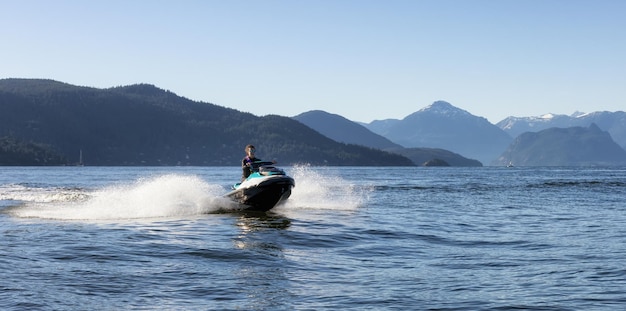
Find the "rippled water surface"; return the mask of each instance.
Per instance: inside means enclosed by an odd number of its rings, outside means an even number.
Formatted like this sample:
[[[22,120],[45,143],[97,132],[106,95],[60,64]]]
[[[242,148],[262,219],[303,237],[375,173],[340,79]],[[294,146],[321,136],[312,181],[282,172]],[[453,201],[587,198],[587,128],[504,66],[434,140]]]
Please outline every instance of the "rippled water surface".
[[[231,211],[231,203],[221,197],[238,177],[239,169],[231,167],[114,167],[68,167],[46,168],[0,167],[0,306],[2,310],[416,310],[618,310],[626,306],[626,168],[348,168],[286,167],[297,183],[289,203],[265,215],[247,215]]]

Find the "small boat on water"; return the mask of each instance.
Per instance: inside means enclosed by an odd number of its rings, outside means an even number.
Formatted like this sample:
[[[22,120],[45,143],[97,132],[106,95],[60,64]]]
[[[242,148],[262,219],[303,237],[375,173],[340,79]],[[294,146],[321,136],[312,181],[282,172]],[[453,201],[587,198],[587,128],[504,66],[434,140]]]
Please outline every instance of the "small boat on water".
[[[265,212],[281,204],[290,197],[292,188],[296,185],[294,179],[286,174],[283,170],[274,166],[272,162],[259,161],[252,163],[252,173],[243,182],[232,185],[232,191],[226,194],[225,196],[243,206],[243,211]]]

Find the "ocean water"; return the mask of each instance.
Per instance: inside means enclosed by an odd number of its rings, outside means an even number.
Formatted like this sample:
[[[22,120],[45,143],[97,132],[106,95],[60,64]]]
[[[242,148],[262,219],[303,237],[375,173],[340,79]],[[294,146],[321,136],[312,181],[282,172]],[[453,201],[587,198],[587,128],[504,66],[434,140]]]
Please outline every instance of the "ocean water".
[[[239,177],[239,167],[0,167],[0,310],[513,310],[623,310],[626,305],[626,168],[533,168],[315,167],[304,166],[284,168],[297,182],[288,203],[265,215],[248,215],[232,211],[232,204],[221,197]]]

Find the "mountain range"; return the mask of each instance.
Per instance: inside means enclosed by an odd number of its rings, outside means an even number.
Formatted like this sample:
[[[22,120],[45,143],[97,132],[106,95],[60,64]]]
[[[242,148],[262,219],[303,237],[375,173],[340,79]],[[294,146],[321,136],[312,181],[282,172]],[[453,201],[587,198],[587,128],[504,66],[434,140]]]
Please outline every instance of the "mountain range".
[[[487,164],[496,158],[508,145],[513,140],[510,136],[484,118],[475,116],[444,101],[437,101],[432,104],[399,120],[374,121],[365,127],[407,148],[416,147],[425,147],[446,149]]]
[[[587,113],[577,112],[570,116],[564,115],[546,114],[541,116],[531,117],[509,117],[495,124],[514,138],[525,132],[537,132],[551,128],[588,127],[592,124],[596,124],[600,129],[608,132],[614,141],[624,149],[626,149],[626,112],[622,111],[613,112],[603,111]]]
[[[541,117],[510,117],[495,125],[490,123],[484,118],[475,116],[444,101],[437,101],[432,104],[413,113],[401,120],[396,119],[376,120],[369,123],[358,123],[364,128],[370,130],[369,134],[361,130],[353,132],[354,125],[347,126],[339,123],[355,123],[342,117],[319,111],[306,112],[294,117],[301,122],[333,139],[347,143],[357,143],[402,154],[410,158],[416,163],[421,163],[407,150],[434,148],[446,150],[464,158],[477,159],[482,163],[490,165],[507,165],[512,162],[522,165],[623,165],[626,161],[621,152],[626,144],[626,112],[598,112],[586,114],[578,113],[570,117],[557,115],[548,115]],[[569,128],[577,127],[577,131],[566,131],[560,136],[553,135],[551,131],[543,131],[552,128]],[[537,133],[526,137],[522,141],[513,139],[526,132]],[[572,159],[563,157],[562,154],[577,154],[582,158]],[[563,135],[568,136],[569,144],[561,144],[556,138],[563,139]],[[402,145],[403,149],[387,147],[393,144]],[[600,151],[605,154],[599,156],[594,154],[593,150]],[[472,165],[466,162],[457,165]],[[580,153],[583,149],[591,152]],[[539,153],[543,156],[534,159]],[[532,148],[526,144],[533,144]]]
[[[243,145],[254,143],[264,159],[276,159],[284,165],[302,163],[317,165],[370,165],[374,166],[403,165],[441,165],[464,166],[501,165],[511,162],[521,165],[623,165],[625,158],[622,153],[626,145],[625,112],[598,112],[568,116],[552,115],[525,118],[509,117],[496,125],[444,101],[437,101],[401,119],[376,120],[368,124],[353,122],[341,116],[317,110],[306,112],[292,118],[275,115],[258,116],[208,103],[193,101],[152,85],[141,84],[103,89],[75,86],[52,80],[30,79],[0,79],[0,165],[20,165],[35,165],[70,164],[76,162],[79,153],[85,154],[85,165],[237,165],[243,155]],[[579,158],[563,157],[564,154],[577,154]],[[556,133],[554,128],[569,129]]]
[[[67,164],[77,163],[81,153],[85,165],[182,165],[213,166],[240,165],[246,145],[252,143],[257,147],[259,158],[276,160],[282,165],[305,163],[317,165],[412,166],[413,162],[404,156],[360,145],[339,143],[288,117],[269,115],[261,117],[208,103],[193,101],[152,85],[142,84],[102,89],[76,86],[52,80],[30,79],[1,79],[0,84],[0,138],[5,142],[0,149],[0,165],[49,165],[54,159],[65,158]],[[21,162],[11,161],[21,157]],[[41,159],[44,154],[48,160]]]
[[[497,165],[504,165],[513,164],[517,166],[599,166],[626,165],[626,151],[613,141],[609,133],[600,129],[596,124],[592,124],[588,127],[573,127],[561,128],[555,127],[535,132],[525,132],[519,135],[495,163]]]
[[[470,159],[453,152],[444,149],[427,147],[425,148],[405,148],[400,145],[393,142],[387,138],[371,131],[363,125],[356,123],[338,115],[319,110],[309,111],[293,117],[293,118],[314,129],[322,134],[339,142],[363,145],[373,148],[377,148],[402,155],[410,159],[418,165],[428,166],[428,164],[435,160],[443,161],[442,163],[452,166],[482,166],[482,163],[476,160]]]

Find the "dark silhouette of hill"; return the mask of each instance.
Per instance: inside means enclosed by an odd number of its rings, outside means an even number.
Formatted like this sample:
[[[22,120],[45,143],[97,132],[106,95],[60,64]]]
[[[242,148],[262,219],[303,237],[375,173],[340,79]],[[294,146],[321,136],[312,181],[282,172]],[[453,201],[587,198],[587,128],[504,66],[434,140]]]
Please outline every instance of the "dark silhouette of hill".
[[[361,145],[379,149],[401,148],[401,146],[392,142],[386,138],[372,132],[362,125],[349,120],[339,115],[329,113],[324,111],[316,110],[303,113],[292,118],[299,121],[326,136],[338,142]]]
[[[498,165],[506,165],[510,163],[516,166],[603,166],[626,165],[626,151],[613,141],[609,133],[600,129],[597,125],[592,124],[588,127],[552,128],[536,132],[527,132],[519,135],[509,147],[493,164]]]
[[[52,150],[47,146],[39,144],[15,140],[15,139],[8,137],[2,137],[0,140],[0,166],[35,166],[58,165],[67,164],[67,159]]]
[[[142,84],[104,89],[76,86],[51,80],[27,79],[2,79],[0,83],[0,137],[50,146],[51,150],[68,159],[68,164],[78,161],[79,150],[83,152],[85,165],[238,165],[244,154],[243,149],[245,145],[251,143],[256,145],[261,159],[277,159],[283,165],[306,163],[317,165],[362,165],[366,166],[413,165],[410,160],[399,155],[361,146],[339,143],[290,118],[273,115],[261,117],[208,103],[193,101],[152,85]]]
[[[427,163],[437,163],[442,161],[450,166],[473,167],[478,167],[483,166],[480,161],[466,158],[460,155],[447,150],[436,148],[401,148],[397,149],[388,149],[388,151],[400,154],[412,160],[416,165],[423,166],[437,166],[435,165],[427,165]]]

